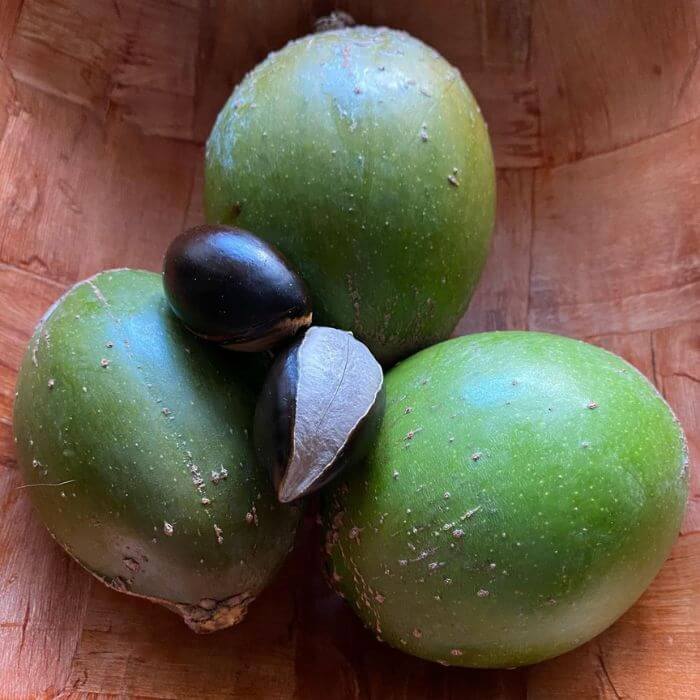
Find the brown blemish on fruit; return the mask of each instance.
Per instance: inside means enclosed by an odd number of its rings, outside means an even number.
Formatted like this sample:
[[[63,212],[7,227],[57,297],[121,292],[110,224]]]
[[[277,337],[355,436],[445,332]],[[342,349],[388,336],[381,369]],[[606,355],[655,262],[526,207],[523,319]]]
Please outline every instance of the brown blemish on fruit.
[[[100,361],[100,365],[102,368],[106,368],[109,366],[110,362],[108,359],[104,358],[103,357]]]
[[[140,563],[134,559],[126,556],[123,560],[123,564],[131,571],[135,573],[139,572],[141,567]]]
[[[130,593],[130,588],[131,584],[128,580],[120,576],[117,576],[110,579],[104,578],[98,576],[106,585],[115,590],[119,592],[126,593]]]
[[[422,632],[420,629],[416,628],[414,628],[412,632],[412,636],[413,634],[414,638],[419,639],[422,637]]]
[[[595,402],[592,401],[587,404],[587,408],[593,410],[597,408],[598,408],[598,404]]]
[[[245,617],[249,605],[254,600],[254,596],[247,592],[234,595],[218,601],[206,598],[202,599],[198,605],[193,605],[181,603],[176,603],[152,597],[134,594],[129,591],[124,591],[138,597],[144,598],[161,605],[180,615],[187,626],[196,633],[200,634],[211,633],[237,624]]]
[[[228,218],[229,223],[234,223],[240,215],[242,211],[242,206],[239,202],[235,202],[231,207],[229,213],[229,220]]]
[[[471,455],[471,460],[475,462],[480,460],[482,456],[482,453],[480,452],[476,452]]]

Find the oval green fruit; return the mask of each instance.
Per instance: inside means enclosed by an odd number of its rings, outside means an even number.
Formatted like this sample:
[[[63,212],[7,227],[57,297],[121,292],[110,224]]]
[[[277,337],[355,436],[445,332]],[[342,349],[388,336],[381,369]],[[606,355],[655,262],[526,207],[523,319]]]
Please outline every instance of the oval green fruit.
[[[429,348],[400,364],[386,376],[386,412],[379,436],[365,463],[328,494],[325,513],[331,579],[367,625],[388,643],[412,654],[446,664],[483,667],[509,667],[533,663],[569,651],[605,629],[635,601],[656,574],[677,535],[687,494],[687,453],[682,430],[661,396],[637,370],[615,355],[579,341],[535,332],[502,332],[462,337]]]
[[[317,323],[352,331],[384,365],[448,336],[465,309],[483,266],[494,218],[495,178],[489,135],[477,104],[458,72],[436,52],[405,33],[382,28],[358,27],[309,36],[291,43],[256,67],[239,85],[219,115],[206,147],[205,204],[208,221],[244,226],[277,246],[299,271],[311,289]]]
[[[79,563],[112,588],[155,600],[178,612],[195,631],[211,631],[235,624],[284,559],[292,544],[298,517],[298,510],[278,504],[267,474],[255,465],[252,444],[252,423],[255,398],[250,359],[238,357],[200,341],[186,331],[168,310],[159,275],[142,271],[120,270],[102,273],[72,288],[42,319],[31,340],[19,374],[14,419],[18,459],[29,494],[51,534]]]

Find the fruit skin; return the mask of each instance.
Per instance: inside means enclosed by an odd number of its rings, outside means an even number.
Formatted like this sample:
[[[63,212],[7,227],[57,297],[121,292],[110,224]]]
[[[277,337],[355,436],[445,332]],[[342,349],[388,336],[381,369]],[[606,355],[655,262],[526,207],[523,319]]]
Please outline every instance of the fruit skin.
[[[311,300],[305,284],[275,248],[247,231],[231,227],[202,225],[185,231],[171,242],[164,259],[163,285],[166,296],[174,312],[192,332],[206,339],[223,344],[227,349],[254,352],[270,349],[310,325],[312,319]]]
[[[598,634],[631,606],[657,573],[677,535],[687,495],[688,455],[681,427],[654,387],[631,365],[604,350],[566,338],[535,332],[502,332],[461,337],[427,349],[395,367],[385,378],[387,406],[382,428],[364,466],[355,469],[326,495],[324,516],[331,581],[369,627],[390,644],[417,656],[451,665],[486,667],[510,667],[534,663],[570,650]]]
[[[477,104],[458,72],[428,46],[404,33],[384,28],[358,27],[303,37],[268,57],[243,80],[220,113],[206,146],[205,208],[208,221],[239,225],[274,243],[297,268],[313,293],[316,323],[352,331],[384,365],[447,337],[465,310],[484,263],[494,219],[495,175],[488,133]]]
[[[235,624],[281,563],[292,545],[299,511],[278,504],[266,473],[256,466],[251,443],[255,391],[262,377],[251,356],[234,355],[191,336],[170,312],[162,293],[160,275],[132,269],[105,272],[75,286],[43,317],[30,342],[20,370],[14,412],[14,426],[18,460],[30,497],[53,537],[84,567],[115,589],[153,599],[179,612],[195,631],[211,631]]]
[[[315,492],[335,478],[343,470],[361,459],[372,442],[380,423],[384,407],[383,374],[381,367],[366,347],[348,332],[332,328],[315,326],[311,328],[298,340],[277,356],[259,395],[254,418],[254,442],[259,463],[266,466],[274,483],[280,502],[287,503]]]

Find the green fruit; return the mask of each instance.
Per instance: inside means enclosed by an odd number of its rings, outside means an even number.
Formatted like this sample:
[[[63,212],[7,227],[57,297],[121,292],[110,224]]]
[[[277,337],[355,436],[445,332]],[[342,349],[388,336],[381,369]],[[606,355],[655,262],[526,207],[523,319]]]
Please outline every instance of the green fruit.
[[[383,28],[356,27],[305,37],[270,55],[240,83],[219,115],[206,147],[205,200],[207,220],[244,227],[276,245],[300,272],[313,294],[315,322],[352,331],[382,363],[388,363],[448,336],[465,309],[484,263],[494,218],[495,186],[494,166],[487,130],[476,102],[457,71],[428,46],[404,33]]]
[[[168,310],[159,275],[142,271],[120,270],[102,273],[72,288],[42,319],[31,340],[19,374],[14,422],[19,464],[32,500],[53,537],[81,564],[110,587],[159,602],[181,614],[195,631],[212,631],[237,623],[292,547],[298,511],[278,504],[266,473],[255,466],[250,434],[256,395],[249,379],[252,361],[208,345],[189,334]]]
[[[639,372],[616,355],[578,341],[541,333],[503,332],[461,337],[425,350],[396,367],[385,378],[387,409],[376,443],[366,461],[328,494],[324,515],[332,580],[363,620],[389,644],[418,656],[448,664],[485,667],[508,667],[533,663],[571,650],[605,629],[636,600],[658,571],[677,534],[687,494],[687,453],[682,430],[665,401]]]

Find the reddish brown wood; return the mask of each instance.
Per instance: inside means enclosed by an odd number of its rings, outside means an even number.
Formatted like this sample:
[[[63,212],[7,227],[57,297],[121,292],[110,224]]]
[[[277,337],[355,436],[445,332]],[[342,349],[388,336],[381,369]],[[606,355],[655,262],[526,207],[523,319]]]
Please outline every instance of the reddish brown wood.
[[[488,260],[480,282],[466,314],[454,332],[459,335],[481,331],[527,328],[529,278],[530,274],[530,254],[532,230],[533,173],[528,170],[501,170],[497,178],[497,219]]]
[[[693,0],[587,0],[535,0],[532,19],[534,71],[537,75],[542,113],[542,135],[546,163],[550,165],[616,149],[685,123],[700,115],[698,32],[700,27],[700,6]]]
[[[690,501],[682,532],[700,533],[700,451],[700,362],[700,321],[670,328],[661,329],[654,332],[652,338],[652,346],[655,363],[655,374],[658,385],[674,408],[679,419],[687,429],[690,464],[695,466],[691,471],[691,487]]]
[[[700,315],[700,180],[698,176],[698,154],[700,150],[700,119],[614,152],[549,169],[538,170],[536,175],[529,322],[532,328],[557,331],[583,337],[603,333],[648,330],[697,319]]]
[[[700,473],[695,469],[683,532],[663,570],[637,604],[599,638],[556,660],[518,671],[471,671],[445,668],[408,657],[376,641],[323,582],[314,516],[307,517],[297,550],[239,628],[197,638],[171,613],[145,602],[121,596],[94,582],[56,547],[33,514],[15,468],[10,419],[15,377],[26,342],[38,317],[68,285],[102,268],[125,265],[158,269],[165,244],[183,227],[202,222],[202,147],[217,112],[238,80],[271,50],[312,30],[314,19],[336,7],[351,12],[358,21],[403,28],[437,48],[462,71],[483,107],[500,169],[498,219],[487,269],[458,333],[527,326],[581,337],[623,355],[658,385],[687,429],[692,462],[700,460],[700,260],[700,95],[699,0],[470,0],[466,1],[331,0],[8,0],[0,3],[0,698],[52,697],[247,698],[343,699],[348,698],[693,698],[700,686]]]
[[[0,263],[0,305],[2,321],[0,325],[0,455],[7,460],[12,455],[11,434],[11,414],[16,374],[27,343],[36,322],[46,309],[63,292],[63,286],[30,273],[24,272]],[[2,466],[7,463],[3,459]]]
[[[651,381],[655,381],[654,354],[652,344],[652,332],[642,331],[634,333],[611,335],[593,336],[585,339],[589,342],[602,347],[621,356],[631,363]]]

